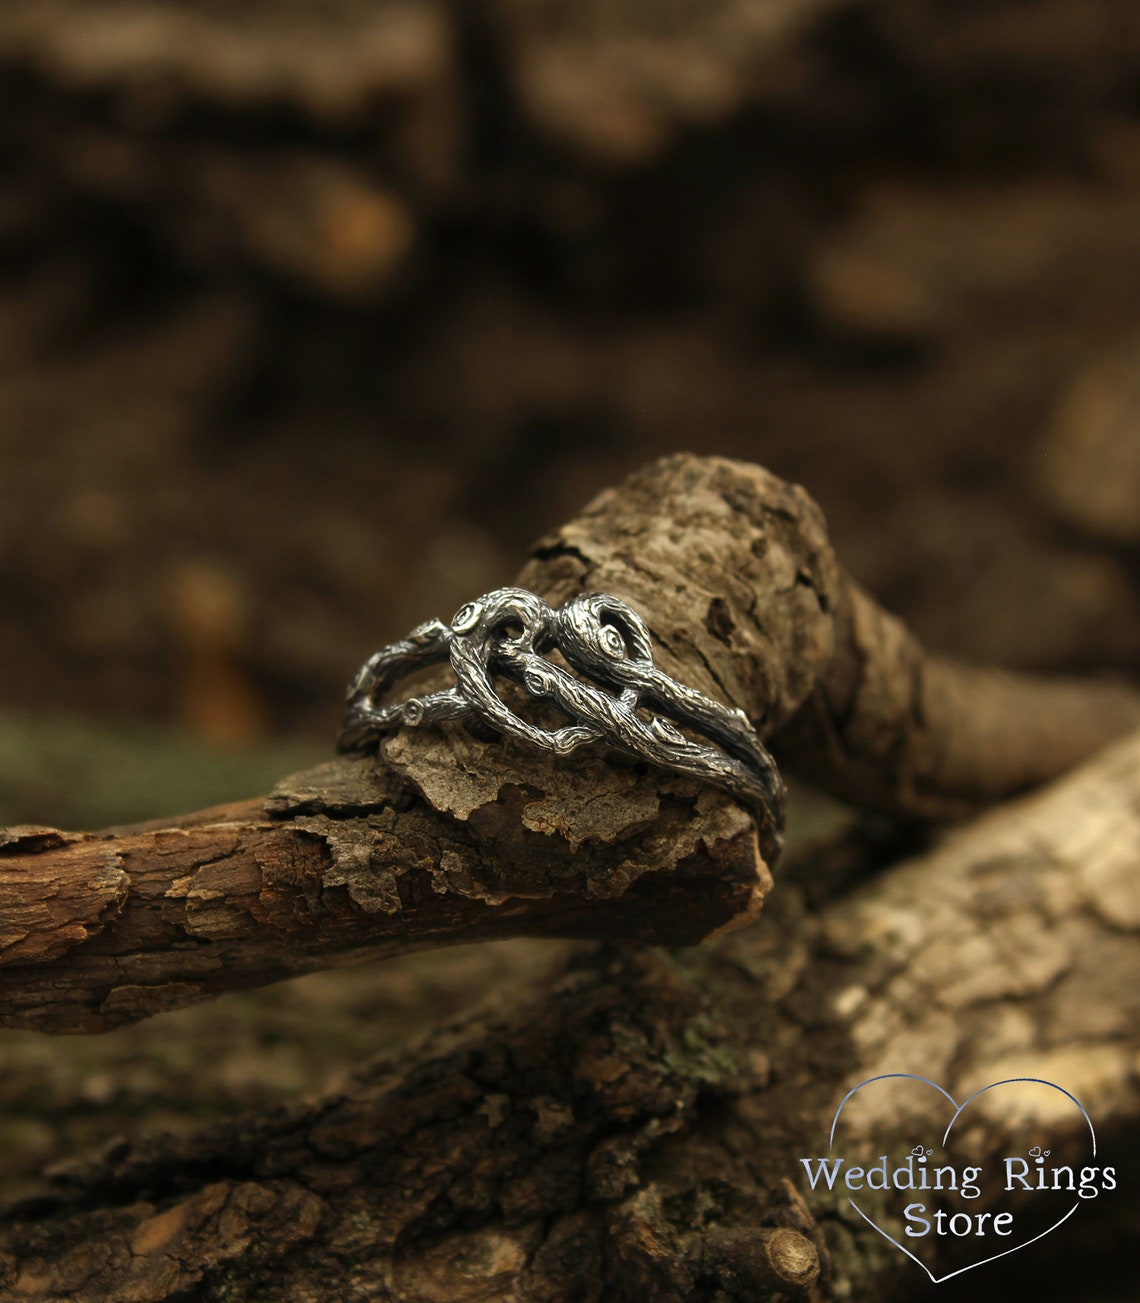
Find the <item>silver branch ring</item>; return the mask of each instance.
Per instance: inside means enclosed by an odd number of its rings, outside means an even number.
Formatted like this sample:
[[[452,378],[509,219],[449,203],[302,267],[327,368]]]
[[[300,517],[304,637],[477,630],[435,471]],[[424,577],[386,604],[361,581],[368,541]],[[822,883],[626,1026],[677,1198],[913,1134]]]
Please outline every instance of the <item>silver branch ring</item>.
[[[649,632],[639,615],[621,599],[600,592],[576,596],[556,611],[527,589],[499,588],[462,607],[449,626],[435,619],[419,626],[408,637],[377,652],[363,665],[348,691],[346,714],[337,747],[342,753],[374,750],[383,735],[398,728],[448,721],[481,722],[501,734],[564,757],[588,742],[601,741],[660,767],[701,779],[731,793],[755,812],[764,859],[773,863],[782,845],[785,789],[775,764],[746,715],[670,678],[654,665]],[[386,706],[379,699],[403,676],[449,660],[456,686]],[[545,728],[522,717],[502,699],[495,687],[497,678],[520,684],[531,700],[551,702],[570,722],[561,727]],[[547,657],[557,650],[566,666]]]

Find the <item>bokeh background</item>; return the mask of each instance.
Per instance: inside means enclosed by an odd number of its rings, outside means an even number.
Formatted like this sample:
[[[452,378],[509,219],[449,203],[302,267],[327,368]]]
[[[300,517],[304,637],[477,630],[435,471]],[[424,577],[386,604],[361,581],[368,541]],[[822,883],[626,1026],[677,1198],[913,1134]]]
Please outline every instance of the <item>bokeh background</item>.
[[[1135,0],[323,0],[8,0],[0,10],[0,821],[95,827],[253,794],[331,749],[345,683],[370,650],[512,576],[529,541],[643,461],[679,449],[751,459],[805,485],[823,507],[845,564],[932,645],[973,660],[1030,668],[1135,674],[1140,657],[1140,9]],[[29,1192],[41,1168],[133,1126],[176,1125],[319,1085],[341,1064],[400,1039],[504,974],[552,962],[551,951],[519,944],[310,979],[92,1040],[0,1037],[0,1188]]]

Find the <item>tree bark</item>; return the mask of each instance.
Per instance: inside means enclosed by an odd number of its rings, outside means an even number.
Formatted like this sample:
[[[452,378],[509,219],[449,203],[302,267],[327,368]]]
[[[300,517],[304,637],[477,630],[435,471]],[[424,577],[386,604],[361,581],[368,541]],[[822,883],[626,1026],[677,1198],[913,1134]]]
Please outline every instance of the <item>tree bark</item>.
[[[16,828],[0,837],[0,1017],[6,1026],[55,1031],[100,1031],[150,1014],[301,972],[445,944],[521,935],[690,944],[754,920],[771,881],[748,815],[720,793],[591,747],[572,762],[445,727],[397,732],[381,742],[376,760],[338,760],[284,782],[268,800],[203,812],[173,823],[84,834]],[[804,491],[746,463],[678,456],[655,463],[591,503],[579,518],[541,541],[518,580],[557,605],[580,590],[606,590],[631,603],[651,629],[657,661],[673,677],[748,713],[758,730],[808,779],[860,803],[912,818],[960,815],[1058,774],[1140,720],[1140,695],[1123,685],[1043,681],[968,669],[926,656],[911,634],[856,587],[835,561],[820,512]]]
[[[398,1055],[362,1066],[351,1080],[313,1101],[204,1128],[187,1136],[125,1141],[56,1175],[54,1196],[7,1211],[0,1268],[5,1298],[24,1300],[310,1299],[430,1301],[620,1299],[690,1300],[899,1296],[927,1279],[839,1200],[806,1191],[798,1157],[825,1152],[830,1119],[847,1089],[880,1072],[920,1072],[963,1099],[978,1087],[1012,1075],[1049,1078],[1077,1095],[1096,1120],[1105,1162],[1140,1112],[1134,1072],[1140,992],[1140,911],[1132,877],[1140,834],[1140,735],[1134,735],[1049,790],[991,813],[916,860],[895,867],[817,913],[803,908],[802,880],[822,866],[801,860],[757,926],[697,952],[586,950],[538,989],[490,993],[483,1008]],[[975,1118],[970,1161],[992,1161],[1021,1140],[1020,1124],[996,1108]],[[946,1124],[918,1110],[856,1122],[850,1145],[909,1142],[915,1126]],[[1051,1132],[1059,1152],[1080,1138],[1063,1128]],[[1014,1259],[1026,1271],[1039,1246]]]

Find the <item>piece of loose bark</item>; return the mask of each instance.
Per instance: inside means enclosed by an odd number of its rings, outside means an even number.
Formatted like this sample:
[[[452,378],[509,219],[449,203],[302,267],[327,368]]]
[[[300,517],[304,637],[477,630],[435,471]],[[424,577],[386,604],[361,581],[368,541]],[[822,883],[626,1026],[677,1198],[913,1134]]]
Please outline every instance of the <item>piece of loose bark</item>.
[[[523,935],[689,944],[754,920],[771,881],[749,816],[722,793],[591,746],[569,761],[452,727],[398,731],[380,742],[376,759],[338,760],[284,782],[272,797],[164,823],[86,835],[14,828],[0,845],[0,1020],[10,1027],[97,1032],[156,1012],[315,969],[447,944]],[[1125,686],[1050,682],[970,670],[927,656],[901,623],[883,612],[844,575],[830,548],[821,514],[806,492],[753,465],[678,455],[653,464],[591,503],[579,518],[540,541],[518,581],[557,605],[581,589],[605,590],[633,604],[652,631],[657,662],[675,678],[748,713],[759,731],[807,778],[852,800],[910,818],[958,815],[1058,774],[1140,720],[1140,696]]]

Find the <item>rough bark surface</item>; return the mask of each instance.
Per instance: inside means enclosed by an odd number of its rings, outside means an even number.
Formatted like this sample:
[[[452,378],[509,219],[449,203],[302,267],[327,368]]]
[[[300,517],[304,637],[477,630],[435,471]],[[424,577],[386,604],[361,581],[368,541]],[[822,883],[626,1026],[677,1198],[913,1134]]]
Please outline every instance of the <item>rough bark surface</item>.
[[[414,800],[396,776],[368,760],[340,760],[285,783],[271,799],[209,811],[178,825],[87,835],[28,828],[8,830],[0,850],[2,1025],[58,1032],[101,1031],[168,1009],[312,970],[438,946],[520,935],[604,938],[686,945],[755,918],[770,881],[747,814],[719,796],[681,799],[630,772],[614,781],[607,814],[586,793],[584,773],[579,798],[588,808],[575,837],[593,838],[588,853],[576,854],[580,842],[550,833],[576,804],[572,792],[489,795],[483,817],[455,818]]]
[[[754,920],[771,880],[748,815],[716,791],[597,750],[570,763],[451,728],[400,731],[381,742],[377,760],[339,760],[284,782],[269,800],[204,812],[171,825],[78,835],[33,828],[8,830],[0,841],[0,992],[4,1025],[53,1031],[98,1031],[180,1005],[322,967],[459,942],[526,935],[690,944]],[[594,501],[578,519],[541,541],[518,581],[558,604],[583,588],[609,591],[632,603],[649,625],[662,667],[676,678],[745,711],[810,781],[896,814],[925,817],[959,814],[1058,774],[1140,720],[1140,697],[1127,687],[995,676],[927,658],[899,621],[881,611],[846,578],[834,559],[821,514],[804,491],[746,463],[678,456],[654,464]]]
[[[25,1300],[325,1299],[472,1302],[482,1300],[839,1298],[897,1296],[926,1279],[842,1204],[800,1193],[798,1155],[820,1151],[836,1104],[853,1084],[880,1071],[921,1071],[959,1097],[1003,1076],[1032,1075],[1064,1082],[1096,1117],[1104,1143],[1140,1113],[1135,1074],[1140,917],[1132,878],[1140,832],[1140,734],[1049,790],[992,813],[917,860],[900,865],[814,915],[789,883],[759,925],[700,952],[583,950],[564,972],[533,990],[493,994],[485,1007],[396,1056],[371,1063],[321,1098],[178,1136],[123,1143],[56,1173],[54,1195],[6,1211],[0,1272],[5,1298]],[[978,1112],[969,1145],[972,1161],[997,1157],[1016,1138],[1010,1117],[998,1109]],[[868,1144],[925,1119],[863,1117]]]
[[[649,623],[666,669],[744,710],[794,768],[820,787],[890,813],[928,818],[958,815],[1056,776],[1140,721],[1140,694],[1126,684],[1053,680],[973,669],[928,654],[901,622],[882,609],[847,576],[832,552],[821,513],[803,489],[745,463],[681,455],[659,461],[595,500],[580,517],[542,541],[519,582],[559,601],[582,588],[613,591],[631,601]]]

